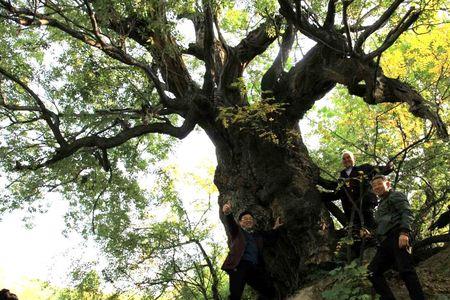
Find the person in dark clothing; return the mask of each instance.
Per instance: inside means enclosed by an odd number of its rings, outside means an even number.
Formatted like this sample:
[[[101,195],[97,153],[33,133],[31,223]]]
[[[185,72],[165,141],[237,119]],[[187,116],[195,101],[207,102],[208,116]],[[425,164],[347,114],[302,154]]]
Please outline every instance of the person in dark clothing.
[[[238,219],[239,224],[234,220],[230,203],[228,202],[223,206],[222,211],[225,216],[225,221],[229,229],[229,246],[230,250],[221,268],[226,271],[229,275],[230,300],[236,300],[241,298],[245,285],[248,284],[259,293],[259,299],[275,299],[276,292],[265,270],[262,257],[263,244],[264,238],[272,233],[258,232],[254,232],[255,221],[251,212],[245,211],[240,213]],[[283,225],[278,217],[272,230],[274,230]]]
[[[372,188],[374,192],[381,200],[375,215],[375,220],[377,223],[376,232],[376,236],[379,242],[376,254],[368,267],[369,273],[369,279],[372,283],[376,293],[380,295],[382,300],[391,300],[395,298],[384,277],[383,273],[395,265],[408,290],[410,298],[414,300],[421,300],[425,299],[420,282],[414,268],[411,253],[410,239],[411,225],[413,217],[409,203],[406,197],[403,193],[391,190],[389,180],[384,175],[376,175],[372,180]]]
[[[13,293],[12,293],[7,289],[4,289],[0,290],[0,300],[18,300],[18,297]]]
[[[393,171],[393,165],[391,161],[385,166],[374,166],[369,164],[355,165],[355,156],[349,151],[344,151],[342,155],[342,161],[344,169],[340,171],[340,175],[339,179],[332,188],[336,191],[334,192],[326,192],[322,193],[322,198],[325,202],[339,200],[340,198],[346,221],[353,233],[353,243],[351,246],[351,259],[359,257],[361,251],[362,243],[359,232],[366,229],[374,230],[376,224],[374,218],[374,210],[377,204],[377,199],[371,190],[370,181],[375,175],[380,174],[387,175]]]
[[[344,151],[342,155],[342,161],[344,169],[340,171],[340,176],[338,182],[335,186],[335,193],[324,193],[323,198],[326,201],[332,201],[340,199],[347,221],[350,223],[353,214],[352,224],[356,227],[363,227],[371,229],[376,227],[373,216],[374,209],[377,203],[376,196],[371,192],[370,181],[374,175],[380,174],[387,175],[393,171],[393,166],[392,161],[385,166],[374,166],[369,164],[355,165],[355,156],[349,151]],[[362,214],[362,221],[359,214]]]

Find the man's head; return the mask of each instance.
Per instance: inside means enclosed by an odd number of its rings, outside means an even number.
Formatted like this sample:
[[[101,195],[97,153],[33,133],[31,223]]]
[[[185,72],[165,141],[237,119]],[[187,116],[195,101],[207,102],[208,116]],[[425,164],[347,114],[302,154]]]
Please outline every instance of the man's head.
[[[374,176],[371,182],[373,192],[378,196],[381,196],[386,193],[390,190],[391,186],[389,179],[386,176],[382,175],[378,175]]]
[[[8,289],[2,289],[0,292],[0,300],[18,300],[18,298],[15,294],[11,293]]]
[[[342,153],[342,162],[345,168],[349,168],[354,166],[355,164],[355,158],[353,153],[347,150]]]
[[[248,211],[244,211],[240,213],[238,220],[241,227],[242,228],[246,230],[252,229],[255,222],[252,213]]]

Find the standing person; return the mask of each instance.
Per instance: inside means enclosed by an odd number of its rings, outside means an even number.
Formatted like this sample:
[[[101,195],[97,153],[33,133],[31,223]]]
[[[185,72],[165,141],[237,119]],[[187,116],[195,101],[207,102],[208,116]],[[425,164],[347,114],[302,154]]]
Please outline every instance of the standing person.
[[[376,233],[379,244],[375,256],[368,267],[369,273],[369,279],[372,283],[376,293],[380,295],[382,300],[396,300],[384,277],[383,273],[395,265],[408,290],[410,298],[414,300],[421,300],[425,299],[420,282],[414,268],[412,258],[410,252],[411,248],[410,241],[411,225],[413,218],[409,202],[404,194],[396,191],[391,190],[390,182],[384,175],[376,175],[372,180],[372,188],[374,192],[381,200],[375,215],[375,219],[377,223]]]
[[[350,222],[351,216],[353,211],[353,224],[357,227],[360,226],[373,229],[376,225],[375,224],[373,215],[374,209],[377,203],[376,197],[370,190],[370,182],[373,177],[378,174],[387,175],[393,171],[393,165],[391,161],[385,166],[375,166],[367,164],[356,165],[356,160],[354,154],[349,151],[344,151],[342,154],[342,162],[344,169],[340,171],[340,179],[343,184],[337,191],[335,198],[340,199],[348,222]],[[361,222],[359,213],[354,211],[356,209],[361,209],[363,219]]]
[[[359,231],[367,228],[373,230],[376,225],[374,218],[374,210],[377,204],[377,200],[375,194],[371,191],[370,182],[373,177],[378,174],[387,175],[393,171],[393,165],[391,161],[385,166],[375,166],[367,164],[356,165],[356,160],[353,153],[347,150],[342,153],[342,162],[344,169],[340,171],[340,175],[339,182],[329,187],[335,189],[335,192],[322,193],[322,199],[327,202],[340,199],[342,204],[346,221],[352,231],[353,243],[350,248],[350,255],[349,259],[353,259],[359,257],[363,247]]]
[[[242,211],[239,215],[237,224],[233,217],[230,201],[222,206],[222,211],[229,229],[228,240],[230,250],[223,264],[222,269],[226,271],[229,275],[230,300],[240,300],[246,283],[248,284],[259,293],[258,299],[275,299],[276,295],[275,289],[265,269],[262,257],[263,244],[263,239],[272,234],[268,232],[258,232],[254,231],[255,221],[250,211]],[[272,230],[274,230],[283,225],[278,217]]]

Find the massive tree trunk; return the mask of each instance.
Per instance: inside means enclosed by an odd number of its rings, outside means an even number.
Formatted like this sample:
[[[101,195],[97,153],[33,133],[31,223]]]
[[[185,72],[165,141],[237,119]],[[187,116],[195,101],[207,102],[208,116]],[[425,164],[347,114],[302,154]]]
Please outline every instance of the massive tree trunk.
[[[280,216],[285,224],[275,242],[266,245],[264,252],[266,266],[282,296],[295,292],[305,279],[309,266],[331,260],[334,241],[333,235],[334,229],[329,213],[320,199],[320,195],[316,187],[319,176],[319,170],[312,161],[302,140],[298,122],[301,116],[319,99],[336,84],[326,77],[320,67],[327,64],[327,60],[322,60],[325,54],[322,46],[316,46],[306,55],[305,59],[280,80],[272,81],[265,76],[265,87],[272,96],[263,101],[269,105],[282,103],[278,111],[268,113],[266,118],[256,125],[250,121],[242,123],[224,123],[217,117],[199,123],[205,130],[215,145],[218,165],[215,176],[215,183],[220,193],[219,206],[231,200],[235,217],[244,210],[250,210],[255,214],[258,230],[270,230],[276,218]],[[220,103],[234,103],[240,96],[236,90],[230,97],[230,91],[221,92],[219,88],[216,95]],[[221,76],[227,80],[243,74],[239,72],[230,74],[224,71]]]
[[[232,213],[236,216],[244,210],[252,211],[257,221],[257,227],[261,230],[270,230],[276,218],[280,216],[284,223],[284,227],[275,243],[265,246],[265,262],[280,291],[284,294],[295,291],[301,284],[309,264],[316,264],[330,259],[333,227],[329,215],[320,200],[320,196],[315,186],[319,172],[312,162],[300,138],[290,144],[291,147],[286,147],[247,133],[241,133],[236,129],[231,129],[226,133],[227,139],[223,142],[216,142],[216,151],[218,163],[215,176],[215,183],[220,191],[219,202],[220,207],[229,200],[234,208]],[[295,124],[291,129],[298,132],[298,128]]]

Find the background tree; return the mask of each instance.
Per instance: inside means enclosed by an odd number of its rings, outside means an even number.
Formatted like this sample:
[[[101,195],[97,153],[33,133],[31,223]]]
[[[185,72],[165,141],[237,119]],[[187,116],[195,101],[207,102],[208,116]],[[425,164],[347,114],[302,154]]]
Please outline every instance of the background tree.
[[[431,241],[438,242],[448,241],[449,237],[445,229],[440,231],[438,235],[430,239],[432,232],[427,228],[442,213],[446,210],[449,202],[449,174],[447,166],[449,162],[449,144],[441,140],[432,132],[433,128],[423,120],[409,118],[407,108],[401,104],[388,104],[384,106],[371,106],[348,95],[339,87],[332,97],[332,103],[326,106],[316,107],[310,111],[306,117],[314,126],[309,136],[321,139],[319,145],[311,151],[313,158],[330,178],[338,176],[336,171],[341,168],[340,163],[336,158],[344,149],[350,149],[356,153],[357,159],[360,163],[367,162],[377,165],[384,165],[390,160],[394,161],[395,169],[391,177],[395,188],[406,193],[415,210],[414,232],[416,241],[424,240],[416,244],[415,254],[422,260],[435,252],[423,253],[420,248],[430,245]],[[389,49],[382,57],[381,64],[386,66],[385,70],[393,77],[400,77],[427,96],[441,112],[441,117],[445,123],[449,123],[450,119],[448,108],[450,71],[449,73],[450,41],[448,37],[450,30],[449,24],[441,24],[438,30],[431,30],[426,26],[415,28],[413,32],[405,33],[394,46]],[[415,53],[422,53],[418,57]],[[361,126],[352,126],[356,123]]]
[[[219,271],[220,259],[223,259],[224,245],[217,242],[214,238],[214,233],[216,229],[212,220],[207,220],[206,216],[211,214],[211,197],[217,191],[209,189],[203,189],[209,196],[204,199],[197,199],[187,207],[183,203],[176,193],[173,179],[178,177],[174,169],[170,168],[159,174],[152,199],[158,199],[147,208],[146,215],[143,219],[137,218],[130,224],[120,230],[113,228],[104,228],[99,241],[108,254],[108,265],[102,269],[103,274],[107,281],[122,283],[116,287],[124,291],[137,289],[146,296],[157,298],[162,296],[180,299],[220,299],[226,289],[225,276]],[[204,180],[198,175],[190,181],[194,180],[200,185]],[[113,220],[114,224],[121,223]]]
[[[0,0],[1,38],[0,54],[2,124],[1,165],[10,177],[2,212],[26,206],[31,210],[42,210],[42,194],[49,190],[63,192],[72,204],[72,211],[67,215],[71,224],[92,223],[83,231],[94,228],[100,234],[108,227],[128,228],[134,212],[143,213],[149,200],[137,182],[137,176],[153,163],[165,156],[173,138],[184,139],[198,124],[215,144],[218,164],[214,181],[219,191],[219,205],[231,197],[237,215],[242,209],[251,209],[264,229],[277,217],[282,216],[288,230],[265,254],[268,268],[282,294],[293,292],[302,284],[309,265],[329,260],[333,249],[333,226],[328,213],[322,204],[316,185],[321,174],[303,143],[298,123],[316,102],[340,83],[349,94],[362,98],[368,104],[405,103],[412,114],[427,121],[428,130],[443,139],[448,139],[447,129],[439,114],[445,107],[424,98],[414,87],[384,71],[379,64],[381,56],[411,25],[438,19],[441,1],[328,1],[257,1],[236,5],[232,2],[197,1],[76,1],[16,1]],[[298,60],[292,51],[298,33],[302,39],[297,47],[311,40],[312,47]],[[188,40],[175,24],[187,20],[194,24],[195,39]],[[263,60],[265,65],[252,66]]]

